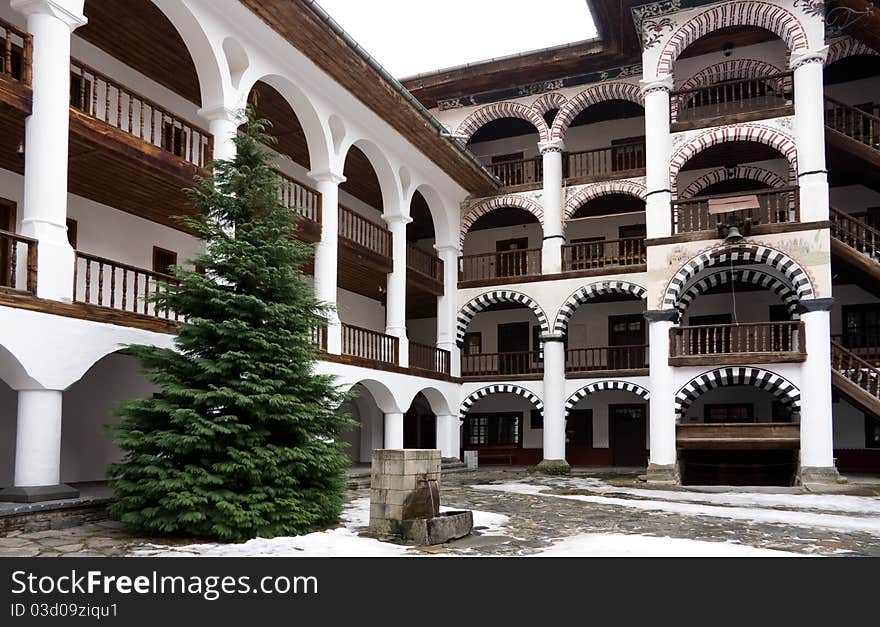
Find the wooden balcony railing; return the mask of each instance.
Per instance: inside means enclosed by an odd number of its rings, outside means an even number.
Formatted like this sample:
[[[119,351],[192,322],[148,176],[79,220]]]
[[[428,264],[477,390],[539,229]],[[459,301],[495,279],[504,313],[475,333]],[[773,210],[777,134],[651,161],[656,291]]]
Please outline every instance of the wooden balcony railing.
[[[785,72],[777,74],[761,77],[731,79],[707,85],[672,92],[670,102],[671,122],[681,122],[706,119],[781,108],[792,105],[794,101],[793,72]]]
[[[880,371],[872,364],[858,356],[837,342],[831,340],[831,369],[838,374],[859,387],[875,399],[880,400]]]
[[[449,375],[451,371],[451,353],[446,350],[437,348],[436,346],[422,344],[410,341],[409,344],[409,366],[413,368]]]
[[[461,256],[459,263],[459,281],[464,282],[516,277],[537,276],[541,274],[541,261],[542,249],[536,248],[496,252]]]
[[[831,236],[850,247],[874,260],[880,260],[880,232],[862,221],[832,208],[829,214],[831,225]]]
[[[624,143],[608,147],[583,151],[565,153],[563,157],[563,170],[565,178],[595,177],[645,168],[645,142],[634,142],[632,143]]]
[[[0,287],[26,291],[34,295],[37,293],[37,258],[38,244],[37,240],[6,231],[0,230]],[[22,260],[26,263],[23,272],[20,264]]]
[[[537,183],[543,181],[543,162],[542,157],[538,156],[533,158],[495,163],[487,165],[486,168],[499,179],[504,186],[510,186]]]
[[[646,264],[646,250],[644,237],[635,237],[562,245],[562,271],[574,271],[615,266],[628,266]]]
[[[11,79],[27,85],[31,85],[32,59],[32,39],[31,35],[0,19],[0,45],[2,45],[2,57],[0,57],[0,74]]]
[[[670,359],[700,357],[713,357],[735,355],[748,355],[750,359],[757,354],[763,354],[762,361],[796,361],[805,356],[805,346],[804,326],[801,321],[782,321],[753,323],[674,327],[670,329]]]
[[[206,131],[174,114],[155,102],[79,61],[71,60],[71,88],[70,107],[168,152],[202,169],[211,161],[213,154],[213,137]]]
[[[880,336],[875,332],[853,332],[843,335],[832,335],[831,339],[839,345],[860,358],[874,365],[880,365]]]
[[[398,338],[371,330],[342,323],[342,354],[368,360],[397,365],[399,362],[399,342]]]
[[[628,345],[624,346],[581,348],[567,349],[566,354],[566,372],[574,372],[606,371],[617,370],[636,370],[648,368],[648,345]]]
[[[178,320],[178,314],[166,308],[159,308],[150,298],[159,294],[166,285],[178,283],[178,279],[170,275],[156,272],[81,252],[76,250],[73,301],[117,310],[130,313],[157,317],[169,320]]]
[[[435,255],[423,250],[408,242],[407,245],[407,268],[412,271],[435,281],[443,282],[443,262]]]
[[[676,234],[714,230],[719,224],[745,222],[750,222],[752,226],[796,222],[800,221],[798,189],[795,185],[775,188],[699,197],[685,200],[677,200],[673,202],[672,222],[672,233]],[[752,195],[756,196],[760,208],[713,214],[709,213],[710,200],[719,200]]]
[[[367,219],[354,211],[340,205],[338,211],[338,237],[348,240],[361,247],[389,259],[392,255],[392,233],[384,227]]]
[[[515,375],[538,374],[543,373],[543,360],[540,352],[534,351],[525,352],[486,353],[468,354],[461,354],[461,376],[478,377],[488,377],[502,375]]]
[[[865,145],[875,149],[880,149],[880,118],[876,114],[876,108],[869,112],[846,104],[829,97],[825,95],[825,123],[827,127]]]
[[[327,347],[328,331],[326,326],[312,328],[312,341],[315,347],[318,351],[327,352]]]
[[[279,201],[283,206],[299,210],[303,218],[319,224],[321,223],[322,209],[321,194],[315,190],[295,180],[279,170],[275,170],[281,179],[281,184],[279,188]]]

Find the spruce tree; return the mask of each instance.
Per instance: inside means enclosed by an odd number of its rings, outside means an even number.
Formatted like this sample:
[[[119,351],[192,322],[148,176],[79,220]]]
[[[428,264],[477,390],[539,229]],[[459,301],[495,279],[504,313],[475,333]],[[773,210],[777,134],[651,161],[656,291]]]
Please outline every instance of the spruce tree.
[[[235,138],[236,158],[215,161],[213,178],[199,179],[191,194],[197,215],[183,221],[205,244],[206,251],[191,261],[204,272],[174,268],[179,284],[169,285],[156,298],[157,306],[178,312],[183,319],[173,349],[131,345],[129,352],[141,360],[147,378],[161,390],[152,397],[125,402],[117,410],[121,422],[112,429],[124,459],[110,467],[110,480],[118,499],[110,506],[112,514],[139,531],[161,535],[181,535],[239,541],[248,538],[300,534],[336,520],[344,499],[346,457],[340,437],[354,423],[337,409],[344,396],[335,387],[331,377],[313,374],[317,354],[312,340],[314,329],[326,324],[327,307],[315,299],[311,278],[301,272],[313,249],[293,237],[298,211],[278,204],[279,179],[263,146],[273,144],[265,120],[257,120],[249,110],[246,131]]]

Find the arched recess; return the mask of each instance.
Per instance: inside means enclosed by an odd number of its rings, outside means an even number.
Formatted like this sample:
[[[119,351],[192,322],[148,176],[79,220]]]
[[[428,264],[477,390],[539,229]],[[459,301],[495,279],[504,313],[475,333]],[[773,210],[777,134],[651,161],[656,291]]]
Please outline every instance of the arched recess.
[[[537,318],[542,335],[549,332],[549,326],[547,316],[541,307],[530,297],[522,293],[510,290],[494,290],[480,295],[472,299],[461,308],[458,315],[456,340],[459,347],[463,345],[466,331],[472,319],[481,311],[493,305],[501,303],[511,303],[524,306],[531,310]]]
[[[492,394],[500,394],[509,393],[518,395],[528,400],[533,405],[536,410],[543,412],[543,403],[537,395],[529,390],[520,386],[511,384],[494,384],[479,389],[475,391],[462,401],[460,408],[460,416],[463,420],[474,403]]]
[[[880,55],[879,52],[857,40],[848,36],[836,40],[829,44],[827,56],[825,62],[826,67],[842,59],[853,56],[867,55],[874,56]]]
[[[625,391],[634,393],[647,402],[650,398],[650,391],[641,386],[627,381],[617,380],[603,380],[586,385],[571,395],[565,402],[565,414],[567,415],[581,400],[594,393],[602,391]]]
[[[581,206],[594,199],[602,196],[614,194],[622,194],[629,195],[645,201],[647,194],[646,186],[641,183],[630,181],[611,181],[601,183],[593,184],[581,190],[568,199],[565,204],[563,218],[566,220],[570,219]]]
[[[696,281],[687,287],[681,294],[676,308],[680,316],[684,314],[691,303],[696,297],[707,292],[716,287],[729,284],[733,281],[743,284],[757,286],[776,294],[787,308],[792,320],[798,320],[800,316],[798,309],[800,301],[798,295],[788,283],[771,274],[754,269],[736,270],[731,273],[730,268],[723,268]]]
[[[504,101],[486,105],[474,111],[461,122],[455,132],[461,142],[467,143],[469,139],[478,129],[492,121],[503,118],[517,118],[528,122],[533,125],[538,132],[540,141],[546,141],[549,136],[549,130],[542,114],[532,107],[516,102]]]
[[[676,418],[680,420],[693,402],[708,391],[721,387],[745,385],[754,387],[768,391],[796,414],[800,412],[800,391],[796,386],[780,375],[763,369],[751,367],[726,367],[712,370],[697,376],[682,387],[675,395],[675,408]]]
[[[670,183],[674,195],[676,192],[678,175],[684,165],[697,154],[713,146],[728,142],[753,142],[766,145],[776,150],[788,160],[792,172],[797,173],[797,146],[793,137],[775,128],[758,124],[737,124],[720,127],[706,131],[692,138],[677,150],[670,161]]]
[[[433,387],[429,387],[418,390],[414,388],[410,388],[401,399],[401,405],[409,406],[419,394],[423,395],[427,400],[431,410],[438,416],[447,415],[452,415],[453,411],[452,405],[443,393]],[[412,396],[408,393],[412,391]]]
[[[386,215],[395,215],[400,212],[407,213],[402,203],[402,193],[397,175],[384,151],[374,141],[360,137],[350,142],[346,141],[339,156],[340,162],[344,164],[344,170],[347,180],[340,185],[340,189],[360,198]],[[381,197],[381,207],[375,207],[375,201],[367,201],[359,189],[357,177],[352,175],[360,167],[357,162],[362,162],[364,157],[375,174],[378,184]],[[349,170],[350,166],[354,166],[355,170]],[[356,147],[357,151],[351,149]],[[361,166],[366,167],[367,163]]]
[[[772,187],[783,187],[787,184],[786,180],[771,170],[755,166],[742,165],[732,167],[715,169],[705,174],[692,182],[679,194],[679,198],[685,199],[694,197],[708,187],[722,182],[736,180],[751,180]]]
[[[684,263],[670,280],[664,294],[662,309],[677,309],[682,294],[690,282],[702,271],[708,268],[735,263],[747,263],[762,264],[775,269],[781,276],[785,277],[790,287],[800,300],[812,299],[816,297],[815,292],[810,276],[801,265],[784,252],[759,244],[746,243],[728,246],[723,245],[701,253]]]
[[[633,83],[610,82],[595,84],[571,98],[564,104],[555,117],[550,133],[550,140],[563,139],[570,124],[580,112],[597,103],[610,100],[626,100],[644,106],[644,100],[639,86]]]
[[[805,29],[796,16],[780,4],[756,0],[736,0],[711,7],[693,16],[673,33],[660,52],[654,75],[659,78],[673,74],[673,64],[680,55],[691,43],[708,34],[721,29],[740,26],[750,26],[765,29],[779,36],[786,44],[790,53],[809,49],[809,40]]]
[[[411,206],[416,193],[420,194],[427,206],[433,226],[435,243],[446,243],[454,241],[454,235],[451,229],[450,221],[441,196],[434,187],[426,183],[421,183],[412,190],[410,197],[407,202],[407,206]]]
[[[543,208],[537,203],[524,196],[514,195],[507,195],[489,198],[470,207],[462,218],[459,237],[459,244],[463,247],[467,233],[476,221],[482,216],[492,211],[506,207],[512,207],[521,209],[533,215],[543,228]]]
[[[368,391],[375,401],[378,408],[382,413],[402,413],[402,408],[403,404],[398,401],[391,390],[383,383],[379,381],[371,379],[364,379],[350,384],[344,387],[349,390],[358,385],[362,386]]]
[[[554,333],[567,334],[569,322],[580,305],[594,298],[608,294],[617,294],[628,295],[644,300],[647,296],[647,290],[642,286],[626,281],[605,280],[593,283],[580,288],[567,298],[560,308],[554,323]]]

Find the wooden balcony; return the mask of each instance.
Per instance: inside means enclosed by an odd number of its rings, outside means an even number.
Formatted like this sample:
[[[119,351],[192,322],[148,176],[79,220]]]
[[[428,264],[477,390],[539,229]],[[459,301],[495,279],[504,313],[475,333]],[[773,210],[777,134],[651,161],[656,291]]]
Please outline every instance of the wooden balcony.
[[[342,323],[342,354],[351,357],[369,362],[376,362],[394,365],[399,364],[399,342],[398,338],[360,327]]]
[[[409,364],[410,368],[427,371],[428,372],[449,375],[451,371],[451,354],[449,351],[432,346],[411,341],[409,343]]]
[[[677,424],[676,429],[676,441],[678,449],[715,450],[751,450],[774,449],[798,449],[800,445],[800,425],[796,423],[694,423],[690,424]]]
[[[420,249],[411,243],[407,242],[407,275],[408,289],[434,296],[440,296],[444,294],[443,276],[444,272],[444,263],[436,255]]]
[[[470,287],[506,283],[515,283],[525,277],[541,276],[542,251],[540,248],[535,248],[469,255],[465,255],[459,258],[459,287]]]
[[[38,244],[37,240],[9,232],[0,230],[0,289],[4,289],[24,292],[35,296],[37,292],[37,260]]]
[[[672,234],[691,234],[700,239],[704,238],[709,239],[718,237],[717,229],[720,224],[749,223],[753,233],[772,233],[775,225],[800,222],[798,187],[794,186],[776,188],[699,197],[685,200],[677,200],[673,202],[672,220]],[[728,200],[747,196],[756,197],[759,208],[710,214],[710,203]]]
[[[733,365],[802,362],[806,359],[806,348],[803,322],[799,321],[753,323],[674,327],[670,329],[670,345],[669,366]]]
[[[487,170],[497,177],[505,187],[528,186],[534,186],[543,182],[543,160],[541,156],[533,157],[533,158],[495,163],[486,165]]]
[[[461,354],[461,376],[465,378],[493,379],[504,378],[537,378],[533,375],[543,376],[543,358],[540,352],[534,351],[520,352],[490,353]]]
[[[614,270],[629,271],[638,271],[643,270],[646,263],[646,249],[644,237],[635,237],[562,245],[562,272],[579,272],[596,271],[591,274],[604,274]]]
[[[297,224],[297,237],[308,242],[316,242],[320,240],[322,220],[322,198],[320,193],[310,187],[299,182],[280,171],[275,170],[281,179],[279,191],[279,201],[283,206],[297,210],[302,217]]]
[[[338,234],[340,248],[344,248],[362,263],[387,274],[393,270],[392,254],[392,234],[387,228],[366,218],[354,211],[340,205],[338,209]]]
[[[762,77],[738,78],[672,92],[670,98],[671,130],[675,132],[712,126],[793,115],[794,111],[794,88],[793,75],[791,71]]]
[[[639,374],[648,375],[648,345],[631,345],[625,346],[579,348],[567,349],[566,354],[566,372],[570,374],[588,374],[588,376],[602,376],[625,372],[630,375]]]
[[[635,177],[645,175],[645,147],[644,142],[635,142],[631,143],[623,143],[607,147],[589,150],[565,153],[563,157],[563,174],[569,184],[587,183],[603,180]]]
[[[0,19],[0,167],[22,174],[24,170],[24,162],[18,153],[24,138],[25,119],[31,112],[32,95],[31,84],[32,54],[32,39],[31,35]]]

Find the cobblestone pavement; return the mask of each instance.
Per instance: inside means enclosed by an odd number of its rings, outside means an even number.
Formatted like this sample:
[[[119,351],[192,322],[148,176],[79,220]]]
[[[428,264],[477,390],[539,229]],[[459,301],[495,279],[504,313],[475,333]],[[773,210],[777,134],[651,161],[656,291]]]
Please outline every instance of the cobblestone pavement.
[[[484,470],[444,475],[441,499],[444,506],[506,515],[509,519],[501,532],[480,533],[437,547],[428,547],[414,552],[468,555],[526,555],[536,553],[562,539],[587,533],[635,534],[717,542],[734,542],[748,546],[814,555],[880,556],[880,490],[864,486],[858,494],[874,498],[861,499],[848,511],[841,511],[839,496],[804,509],[790,505],[788,496],[779,497],[780,503],[765,505],[751,503],[754,493],[742,495],[747,502],[738,505],[706,503],[713,498],[727,498],[742,493],[725,493],[721,496],[678,489],[642,495],[632,489],[646,489],[633,475],[601,476],[602,482],[593,479],[533,477],[523,470]],[[120,523],[105,521],[56,530],[8,533],[0,536],[0,556],[120,556],[157,540],[131,535]],[[520,493],[485,487],[493,485],[513,482],[539,493]],[[349,500],[368,498],[369,489],[350,490]],[[687,513],[676,510],[684,501],[698,508]],[[768,516],[793,518],[784,524],[766,521]],[[164,545],[185,545],[193,541],[161,541]],[[741,520],[729,518],[724,512],[735,509]],[[645,512],[643,504],[654,510]]]

